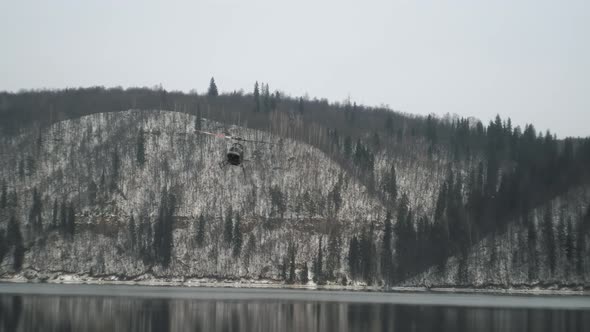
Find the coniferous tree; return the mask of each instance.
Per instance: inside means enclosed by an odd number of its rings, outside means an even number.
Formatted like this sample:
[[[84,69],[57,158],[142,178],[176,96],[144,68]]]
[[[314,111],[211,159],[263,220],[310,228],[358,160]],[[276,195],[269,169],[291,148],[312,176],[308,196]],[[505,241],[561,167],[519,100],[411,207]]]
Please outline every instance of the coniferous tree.
[[[398,205],[397,218],[397,222],[394,229],[397,239],[395,243],[396,247],[396,254],[397,270],[396,277],[401,280],[408,276],[412,270],[413,266],[412,267],[413,261],[412,256],[414,253],[412,249],[412,245],[415,241],[415,233],[407,194],[404,193],[402,196]]]
[[[165,240],[166,224],[165,226],[166,221],[167,201],[167,193],[165,189],[164,189],[161,195],[160,200],[160,206],[158,212],[158,216],[156,222],[154,226],[154,232],[153,249],[156,260],[162,263],[166,244],[165,245]]]
[[[431,145],[436,145],[438,142],[438,138],[436,120],[432,115],[427,116],[426,127],[426,136],[429,141]]]
[[[232,207],[230,206],[226,214],[226,217],[224,225],[224,241],[226,245],[226,246],[230,246],[232,241],[233,229],[232,214]]]
[[[368,232],[365,228],[361,235],[359,242],[359,249],[360,263],[359,276],[363,281],[368,282],[369,278],[370,278],[371,264],[372,257],[370,251],[370,244]]]
[[[7,228],[6,234],[7,242],[7,247],[14,247],[13,254],[13,269],[16,271],[20,271],[21,268],[24,261],[24,255],[25,251],[22,234],[20,230],[20,226],[18,221],[14,215],[10,219]]]
[[[36,187],[34,187],[32,198],[32,205],[29,214],[29,222],[37,231],[41,230],[42,226],[42,200],[40,195],[38,192]]]
[[[154,263],[155,251],[154,236],[153,228],[149,218],[144,215],[139,215],[139,233],[138,231],[139,238],[139,254],[142,260],[145,265],[149,265]]]
[[[408,214],[406,218],[407,232],[407,240],[406,244],[408,253],[407,258],[407,265],[409,273],[408,277],[416,273],[417,267],[418,266],[417,261],[417,253],[416,249],[417,239],[417,233],[415,228],[414,213],[410,208]]]
[[[129,231],[128,229],[129,235],[130,245],[131,251],[135,251],[137,243],[137,236],[136,225],[133,214],[132,214],[130,218],[129,225],[128,224],[129,229]]]
[[[112,193],[118,187],[117,184],[119,179],[121,162],[119,154],[117,149],[115,149],[112,154],[112,175],[110,183],[109,189]]]
[[[170,261],[172,257],[173,238],[174,215],[176,207],[176,197],[173,193],[169,193],[168,198],[168,210],[166,216],[167,221],[166,222],[165,245],[166,250],[165,251],[166,256],[164,262],[164,266],[168,266]]]
[[[6,255],[8,251],[8,240],[5,235],[5,231],[4,229],[0,229],[0,264],[2,264],[3,260]]]
[[[403,128],[399,128],[397,131],[396,138],[398,143],[402,143],[404,136],[404,132]]]
[[[314,201],[308,191],[307,193],[307,190],[304,194],[303,198],[303,202],[305,210],[307,213],[310,220],[314,216],[315,216],[317,212],[319,212],[317,208],[318,202]]]
[[[280,266],[280,278],[284,279],[282,280],[288,281],[287,270],[288,262],[288,258],[287,256],[283,256],[282,259],[282,263]]]
[[[320,236],[319,239],[319,245],[314,264],[314,281],[318,284],[323,284],[324,280],[323,267],[323,257],[322,240],[322,236]]]
[[[159,102],[160,100],[159,108],[162,109],[167,109],[169,100],[168,96],[168,92],[162,88],[162,87],[161,83],[158,90],[159,94]]]
[[[146,160],[145,159],[145,137],[143,128],[140,128],[140,130],[137,138],[136,155],[136,160],[139,166],[142,167],[144,166]]]
[[[255,104],[254,112],[260,112],[260,94],[258,81],[255,82],[255,83],[253,95]]]
[[[422,216],[418,219],[416,235],[417,241],[416,246],[418,247],[415,248],[417,257],[416,261],[419,269],[423,270],[424,268],[429,267],[433,264],[432,256],[431,252],[432,250],[432,246],[430,241],[430,237],[432,230],[430,222],[427,216]]]
[[[263,89],[263,103],[265,112],[270,112],[271,110],[271,100],[269,87],[268,83],[262,85]]]
[[[52,220],[51,227],[53,228],[57,228],[58,226],[59,204],[58,206],[58,204],[57,197],[54,201],[52,212]]]
[[[460,253],[458,257],[458,280],[459,284],[463,285],[467,285],[468,283],[468,269],[467,258],[467,254],[461,253]]]
[[[486,181],[484,192],[485,190],[486,200],[491,201],[496,195],[498,182],[499,168],[499,162],[494,152],[488,161]]]
[[[238,258],[241,252],[243,237],[241,227],[241,220],[239,212],[236,215],[232,236],[233,256]]]
[[[344,155],[346,158],[350,158],[352,153],[352,140],[350,136],[346,136],[344,142],[344,147],[343,145],[344,152],[343,150]]]
[[[304,262],[304,265],[301,271],[300,270],[300,275],[299,279],[301,283],[305,285],[306,284],[309,282],[309,274],[307,262]]]
[[[198,246],[201,247],[204,245],[205,235],[205,217],[201,213],[198,219],[198,225],[196,235],[196,241]]]
[[[25,166],[24,159],[20,159],[18,165],[18,172],[20,179],[24,179],[25,175]]]
[[[65,233],[66,235],[68,226],[67,221],[67,214],[68,212],[65,198],[64,197],[60,206],[60,227],[59,225],[60,230],[64,235]]]
[[[341,207],[343,202],[342,199],[341,190],[342,186],[343,178],[342,174],[339,174],[339,178],[337,182],[329,193],[329,197],[330,197],[333,204],[332,214],[333,216],[337,215]]]
[[[468,193],[467,208],[469,215],[471,220],[473,220],[474,226],[472,229],[472,237],[479,238],[479,231],[482,226],[481,220],[482,214],[483,199],[484,167],[481,161],[478,166],[477,172],[473,171],[470,181]]]
[[[549,267],[552,275],[554,273],[556,266],[556,255],[555,257],[556,249],[555,240],[554,236],[553,213],[552,205],[550,203],[545,209],[543,220],[543,225],[544,243],[546,250]]]
[[[446,181],[441,188],[435,205],[435,210],[434,221],[436,222],[440,222],[445,215],[445,213],[447,205],[447,199],[448,187]]]
[[[88,193],[88,202],[90,206],[94,206],[96,203],[98,192],[98,187],[94,181],[92,179],[88,185],[87,191]]]
[[[362,141],[358,138],[356,145],[354,156],[353,160],[356,165],[362,170],[370,169],[372,172],[372,167],[370,164],[371,162],[370,157],[371,155],[369,151],[363,146]]]
[[[200,108],[200,104],[197,104],[196,109],[196,114],[194,126],[194,129],[200,131],[202,128],[202,113]]]
[[[393,123],[393,119],[391,115],[387,115],[385,123],[385,131],[387,134],[388,135],[393,135],[393,129],[394,131]]]
[[[16,188],[14,188],[8,195],[8,201],[6,205],[9,207],[15,208],[18,207],[18,195],[16,192]]]
[[[584,266],[584,260],[585,256],[584,253],[586,245],[586,241],[584,233],[581,228],[582,227],[578,227],[578,230],[576,234],[576,271],[578,276],[583,276],[585,271]]]
[[[556,253],[559,258],[559,265],[566,258],[567,254],[567,228],[566,219],[564,215],[565,211],[562,209],[559,217],[559,221],[557,227],[557,246]]]
[[[381,146],[381,140],[379,135],[376,131],[372,136],[372,147],[374,151],[379,151],[379,150]]]
[[[298,108],[299,114],[303,114],[305,110],[304,101],[302,97],[301,96],[298,100]]]
[[[357,237],[353,236],[349,243],[348,260],[350,275],[352,279],[357,279],[359,275],[360,265],[360,252],[359,243]]]
[[[336,277],[334,272],[340,269],[340,239],[338,235],[333,231],[328,238],[328,247],[327,251],[328,251],[326,259],[326,266],[324,274],[328,279],[332,280]]]
[[[498,260],[498,249],[497,238],[497,234],[494,232],[491,237],[490,237],[488,246],[490,247],[490,254],[489,265],[492,270],[494,270],[497,268]]]
[[[103,168],[101,175],[99,185],[100,186],[99,188],[102,194],[105,195],[103,194],[107,191],[106,182],[106,178],[104,169]]]
[[[283,194],[280,189],[277,185],[271,187],[269,191],[271,200],[271,204],[275,213],[280,215],[282,220],[284,218],[284,214],[286,211],[287,206],[286,205],[286,200]]]
[[[571,268],[573,263],[573,259],[575,256],[575,249],[573,227],[573,222],[571,218],[568,218],[567,225],[567,233],[565,247],[565,251],[566,259]]]
[[[528,253],[528,276],[529,282],[535,281],[538,277],[538,268],[537,257],[538,259],[537,250],[537,234],[534,223],[531,218],[527,215],[524,216],[525,221],[524,222],[527,227]]]
[[[8,197],[8,206],[14,208],[18,207],[18,195],[16,191],[16,188],[14,188],[11,192]]]
[[[388,195],[391,202],[395,202],[396,201],[398,192],[395,165],[392,163],[390,170],[386,174],[383,180],[383,189]]]
[[[455,183],[450,185],[452,189],[449,193],[449,196],[447,212],[447,219],[449,222],[449,239],[452,245],[451,250],[453,253],[459,251],[464,255],[467,255],[467,252],[471,246],[471,231],[469,222],[463,201],[463,184],[461,176],[457,175]]]
[[[388,211],[386,218],[384,222],[384,226],[382,242],[381,251],[381,269],[382,277],[386,285],[388,285],[393,282],[393,264],[392,241],[392,225],[391,220],[392,216],[390,211]]]
[[[7,206],[8,201],[7,186],[5,180],[3,180],[2,183],[0,197],[0,209],[5,209]]]
[[[74,236],[75,232],[75,211],[74,204],[70,203],[68,210],[67,221],[67,232],[70,236]]]
[[[35,173],[36,169],[36,163],[34,158],[30,155],[28,155],[26,161],[26,174],[27,176],[31,176]]]
[[[277,91],[276,90],[274,94],[271,94],[270,101],[270,109],[272,110],[276,110],[278,105],[280,101],[280,93]]]
[[[28,155],[26,161],[26,172],[27,176],[30,176],[34,174],[37,169],[37,164],[36,166],[35,158],[32,157],[34,156]]]
[[[168,267],[172,258],[173,238],[173,229],[174,215],[176,204],[176,200],[175,196],[164,189],[161,195],[161,200],[157,223],[156,224],[154,234],[154,241],[153,239],[155,257],[160,264],[164,267]]]
[[[213,77],[212,77],[209,84],[208,93],[207,93],[209,97],[217,97],[218,95],[218,91],[217,86]]]
[[[585,261],[588,254],[587,251],[587,240],[586,238],[590,229],[590,208],[589,206],[585,216],[580,216],[580,220],[577,228],[576,237],[576,252],[577,256],[576,263],[576,271],[579,276],[584,276],[587,272],[585,268]]]
[[[288,282],[290,283],[294,283],[296,279],[296,273],[295,264],[296,248],[293,242],[291,242],[290,241],[288,250],[289,264],[289,275]]]
[[[449,233],[446,209],[447,209],[447,205],[448,187],[447,183],[444,183],[439,193],[436,204],[435,210],[434,223],[431,232],[431,243],[433,252],[432,257],[433,260],[437,265],[439,269],[444,268],[449,249]]]
[[[374,279],[375,275],[376,249],[374,241],[374,225],[372,222],[368,230],[363,231],[359,245],[360,249],[360,273],[363,279],[370,285],[371,285]]]
[[[250,261],[255,252],[256,248],[256,241],[255,237],[253,233],[250,233],[243,256],[244,263],[247,267],[250,263]]]

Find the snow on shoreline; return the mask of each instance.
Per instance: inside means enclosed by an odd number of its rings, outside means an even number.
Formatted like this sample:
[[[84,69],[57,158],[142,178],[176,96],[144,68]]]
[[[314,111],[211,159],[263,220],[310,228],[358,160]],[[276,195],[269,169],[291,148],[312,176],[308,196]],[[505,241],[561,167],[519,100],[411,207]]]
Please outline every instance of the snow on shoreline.
[[[336,284],[320,285],[310,282],[304,285],[299,284],[293,285],[286,284],[281,281],[262,279],[242,279],[236,280],[208,278],[155,278],[147,275],[138,277],[133,280],[120,280],[117,276],[91,277],[86,275],[68,274],[62,274],[45,280],[37,279],[29,279],[21,274],[0,277],[0,283],[33,283],[66,284],[109,285],[130,285],[153,286],[188,287],[228,288],[294,289],[308,290],[353,291],[365,291],[387,293],[441,293],[503,295],[550,295],[561,296],[565,295],[590,296],[590,289],[585,289],[581,287],[560,287],[542,288],[538,286],[518,286],[507,288],[469,288],[447,287],[413,287],[409,286],[384,288],[380,286],[368,286],[360,284],[352,285],[342,285]]]

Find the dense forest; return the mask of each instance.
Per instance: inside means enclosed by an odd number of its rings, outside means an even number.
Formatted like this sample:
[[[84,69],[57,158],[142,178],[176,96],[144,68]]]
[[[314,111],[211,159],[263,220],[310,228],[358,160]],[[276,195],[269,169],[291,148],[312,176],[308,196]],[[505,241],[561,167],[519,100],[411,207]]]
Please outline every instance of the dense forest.
[[[126,256],[133,267],[118,277],[132,279],[141,275],[230,278],[249,277],[281,280],[287,283],[362,283],[370,285],[424,284],[417,276],[445,275],[453,268],[457,275],[438,284],[473,286],[506,285],[502,277],[476,282],[468,276],[486,259],[493,267],[509,260],[513,271],[527,271],[516,283],[526,285],[547,284],[587,285],[590,230],[590,138],[558,138],[549,131],[543,132],[528,124],[522,127],[498,116],[487,124],[475,119],[452,116],[415,116],[380,107],[367,107],[348,101],[337,103],[271,91],[268,84],[255,82],[252,92],[220,93],[212,77],[207,93],[167,91],[161,88],[94,88],[0,93],[0,188],[0,275],[12,276],[24,270],[39,271],[50,244],[59,248],[60,258],[71,264],[47,269],[101,276],[114,274],[107,257]],[[258,169],[244,175],[251,183],[246,184],[236,175],[210,171],[223,155],[224,144],[196,135],[194,130],[240,131],[240,135],[265,138],[279,145],[254,150]],[[114,240],[87,249],[92,261],[82,267],[74,262],[90,258],[81,253],[66,252],[99,236]],[[509,250],[502,244],[515,235],[517,244]],[[116,245],[116,253],[106,254],[108,243]]]

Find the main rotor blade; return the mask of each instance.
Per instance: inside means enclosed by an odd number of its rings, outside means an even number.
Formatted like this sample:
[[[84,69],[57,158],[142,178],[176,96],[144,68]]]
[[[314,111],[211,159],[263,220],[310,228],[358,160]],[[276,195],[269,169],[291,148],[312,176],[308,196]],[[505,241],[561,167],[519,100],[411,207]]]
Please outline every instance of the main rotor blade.
[[[231,139],[234,137],[230,136],[220,133],[214,133],[198,130],[194,130],[197,132],[204,134],[213,136],[217,138]]]
[[[232,137],[232,139],[240,141],[256,143],[272,144],[276,144],[276,143],[264,141],[251,140],[242,138],[240,137]]]
[[[259,143],[273,145],[277,143],[272,142],[262,141],[250,140],[246,140],[246,141],[254,143]]]
[[[194,130],[197,132],[204,134],[213,136],[217,138],[229,139],[239,141],[256,143],[271,144],[277,144],[271,142],[263,141],[251,140],[236,136],[233,136],[221,133],[214,133],[198,130]]]

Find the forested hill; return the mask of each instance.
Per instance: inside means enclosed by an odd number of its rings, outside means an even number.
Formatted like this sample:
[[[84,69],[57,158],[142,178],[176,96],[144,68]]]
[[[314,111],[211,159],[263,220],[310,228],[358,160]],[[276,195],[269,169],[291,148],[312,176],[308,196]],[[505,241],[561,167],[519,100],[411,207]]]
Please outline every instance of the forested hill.
[[[97,88],[0,94],[0,274],[5,277],[52,278],[65,274],[126,279],[159,278],[238,278],[269,279],[294,283],[344,283],[487,286],[554,284],[574,286],[586,286],[589,277],[590,195],[590,139],[558,139],[549,132],[538,132],[531,124],[522,128],[498,117],[486,125],[474,119],[409,116],[383,108],[364,107],[350,102],[331,104],[324,100],[289,97],[257,83],[252,93],[219,94],[213,81],[207,94],[170,92],[160,89],[111,89]],[[238,136],[272,141],[274,145],[248,144],[245,174],[238,168],[218,169],[228,143],[194,133],[196,129],[228,132]]]

